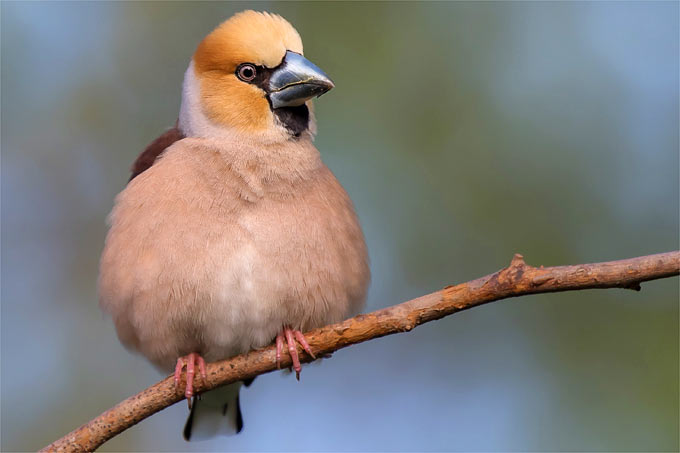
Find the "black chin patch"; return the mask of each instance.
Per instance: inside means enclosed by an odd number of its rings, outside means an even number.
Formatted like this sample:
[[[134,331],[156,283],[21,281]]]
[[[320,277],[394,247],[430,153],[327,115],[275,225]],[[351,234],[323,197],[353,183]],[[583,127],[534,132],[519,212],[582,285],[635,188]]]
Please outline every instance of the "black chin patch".
[[[306,105],[303,105],[295,107],[283,107],[275,109],[273,111],[279,120],[295,137],[299,137],[309,126],[309,111]]]

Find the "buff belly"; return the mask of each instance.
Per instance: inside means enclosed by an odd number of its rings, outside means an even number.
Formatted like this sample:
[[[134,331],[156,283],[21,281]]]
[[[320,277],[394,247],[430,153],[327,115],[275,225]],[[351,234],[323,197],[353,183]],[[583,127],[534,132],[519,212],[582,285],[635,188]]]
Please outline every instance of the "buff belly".
[[[114,317],[119,336],[125,345],[140,352],[165,371],[171,370],[178,357],[197,351],[208,361],[215,361],[270,344],[285,324],[303,331],[341,320],[359,311],[365,298],[369,277],[366,251],[362,235],[353,213],[341,204],[334,215],[321,217],[312,209],[299,209],[296,216],[275,215],[278,206],[273,202],[260,204],[241,214],[236,222],[225,223],[223,218],[215,217],[198,227],[193,216],[158,222],[153,233],[140,231],[133,235],[139,242],[125,246],[126,255],[109,256],[104,250],[100,286],[102,306],[126,304],[127,310],[117,310]],[[114,223],[107,239],[107,248],[121,249],[114,244],[122,237],[123,227]],[[122,300],[106,301],[107,294]],[[203,212],[201,223],[211,218]],[[117,269],[115,274],[106,269]]]

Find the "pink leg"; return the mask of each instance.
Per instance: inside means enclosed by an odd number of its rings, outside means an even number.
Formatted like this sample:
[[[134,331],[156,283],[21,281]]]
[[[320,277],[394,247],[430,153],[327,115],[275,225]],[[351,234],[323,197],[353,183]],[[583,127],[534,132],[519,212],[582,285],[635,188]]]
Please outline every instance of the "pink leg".
[[[297,330],[293,331],[296,339],[301,345],[306,352],[314,359],[316,359],[315,355],[312,351],[312,350],[301,331]]]
[[[184,393],[188,403],[190,409],[191,407],[191,400],[194,394],[194,387],[193,387],[197,364],[203,383],[206,383],[207,376],[204,359],[198,353],[193,353],[179,358],[175,367],[174,380],[176,389],[179,389],[179,385],[183,368],[186,366],[186,384]]]
[[[178,390],[179,388],[179,383],[181,378],[182,370],[184,366],[184,360],[181,356],[177,361],[176,368],[175,366],[174,379],[175,389]]]
[[[186,378],[185,397],[187,398],[189,406],[191,406],[191,400],[194,394],[193,389],[193,384],[195,372],[195,363],[193,353],[188,356],[186,371]]]
[[[283,339],[285,338],[290,356],[292,361],[292,366],[296,373],[296,378],[299,380],[301,370],[301,366],[297,349],[296,340],[302,347],[312,358],[316,358],[304,336],[299,330],[294,330],[284,325],[283,331],[276,336],[276,351],[277,367],[280,367],[280,363],[283,346]]]
[[[292,331],[288,328],[284,328],[284,333],[288,346],[288,350],[292,360],[293,364],[293,368],[296,373],[296,379],[299,380],[301,370],[301,366],[295,342]]]
[[[276,360],[277,368],[280,369],[280,364],[282,356],[283,344],[283,337],[282,333],[279,333],[276,338]]]
[[[202,378],[203,383],[205,384],[207,379],[206,365],[204,360],[200,355],[196,354],[195,353],[199,367],[200,374]]]
[[[276,336],[276,368],[281,369],[281,357],[283,354],[283,331]]]

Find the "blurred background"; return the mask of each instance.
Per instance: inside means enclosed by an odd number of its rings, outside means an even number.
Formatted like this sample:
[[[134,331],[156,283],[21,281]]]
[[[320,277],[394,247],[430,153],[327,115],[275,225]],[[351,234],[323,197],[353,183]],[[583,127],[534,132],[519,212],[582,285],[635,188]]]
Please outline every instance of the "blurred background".
[[[612,260],[678,249],[679,23],[678,2],[519,3],[322,3],[2,2],[2,178],[2,441],[2,451],[34,451],[161,378],[144,359],[126,352],[97,305],[96,272],[113,198],[125,185],[136,154],[177,119],[183,74],[197,44],[216,24],[246,7],[281,13],[303,36],[306,55],[333,77],[337,87],[315,104],[320,127],[316,144],[354,201],[367,237],[374,275],[366,312],[488,274],[506,266],[516,251],[530,264],[546,266]],[[320,365],[306,367],[300,383],[278,372],[261,377],[241,395],[246,428],[240,436],[188,444],[180,438],[187,405],[178,403],[106,443],[102,451],[400,451],[463,450],[524,451],[678,451],[678,279],[644,283],[642,292],[603,290],[526,297],[490,304],[423,326],[410,333],[383,338],[340,351]]]

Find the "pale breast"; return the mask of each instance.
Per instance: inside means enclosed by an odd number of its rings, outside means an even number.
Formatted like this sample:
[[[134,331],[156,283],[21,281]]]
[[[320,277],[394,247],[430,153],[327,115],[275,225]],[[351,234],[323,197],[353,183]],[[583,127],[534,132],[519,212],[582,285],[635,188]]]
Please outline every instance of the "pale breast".
[[[100,299],[102,307],[113,316],[121,340],[130,347],[138,350],[159,366],[169,368],[179,355],[200,351],[207,360],[217,360],[270,343],[283,325],[305,330],[341,320],[359,311],[365,299],[369,278],[367,254],[362,233],[349,198],[328,169],[322,166],[312,175],[287,187],[285,191],[275,191],[256,197],[249,193],[238,196],[248,189],[238,180],[211,179],[209,175],[189,177],[187,161],[163,159],[134,180],[120,196],[111,218],[112,223],[101,264]]]
[[[311,186],[286,200],[270,199],[264,200],[242,213],[238,219],[238,226],[243,233],[243,239],[231,258],[225,261],[220,269],[216,309],[220,311],[207,325],[207,337],[216,350],[224,350],[231,346],[239,352],[269,344],[284,324],[304,331],[342,320],[360,310],[365,299],[369,276],[367,256],[364,240],[351,204],[329,171]]]

